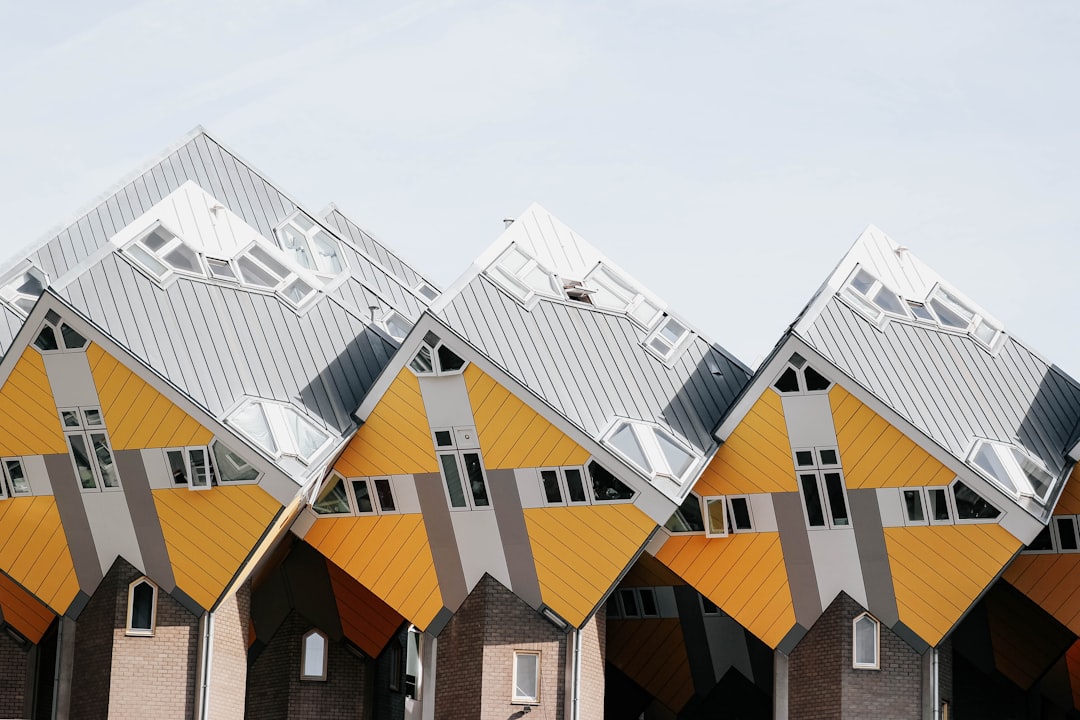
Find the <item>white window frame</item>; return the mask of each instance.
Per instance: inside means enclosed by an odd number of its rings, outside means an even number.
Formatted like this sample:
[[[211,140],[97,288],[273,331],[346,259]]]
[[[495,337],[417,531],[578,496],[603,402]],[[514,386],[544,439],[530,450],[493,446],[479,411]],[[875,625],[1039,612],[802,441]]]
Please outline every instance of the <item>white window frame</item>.
[[[479,440],[475,426],[455,426],[449,427],[432,428],[432,437],[443,487],[449,510],[453,512],[462,512],[474,510],[489,511],[494,509],[486,468],[479,445]],[[466,455],[475,455],[479,464],[487,501],[487,505],[478,505],[475,498],[467,472]],[[455,464],[465,503],[463,507],[454,504],[444,466],[444,458],[452,459]],[[438,433],[449,433],[450,445],[440,445],[438,439]]]
[[[729,522],[728,509],[726,501],[726,496],[721,495],[719,496],[706,496],[702,497],[702,516],[704,527],[705,536],[709,538],[723,538],[729,536]],[[720,513],[723,523],[723,528],[719,530],[715,529],[711,521],[710,507],[716,505],[720,505]]]
[[[1000,346],[999,340],[1003,337],[1004,332],[1001,324],[984,313],[977,310],[968,302],[961,298],[959,293],[939,282],[933,287],[923,303],[925,307],[933,313],[941,330],[948,332],[967,334],[979,344],[991,351]],[[931,301],[938,301],[951,311],[961,317],[968,316],[968,323],[966,328],[958,328],[944,325],[940,320],[938,311],[931,306]],[[984,326],[993,332],[988,340],[978,335],[979,328]]]
[[[262,479],[262,472],[248,461],[244,456],[234,450],[218,438],[214,438],[209,446],[219,483],[225,485],[257,484]],[[240,472],[244,472],[244,468],[239,467],[229,455],[233,456],[251,470],[255,472],[255,477],[245,480],[233,480],[225,478],[222,466],[227,463]],[[219,446],[223,452],[223,457],[218,456]]]
[[[795,468],[797,484],[808,529],[812,531],[823,530],[852,530],[851,507],[846,485],[846,480],[838,447],[834,446],[812,446],[792,448],[792,457]],[[814,475],[818,496],[822,506],[825,525],[812,525],[810,521],[809,508],[803,482],[803,476]],[[827,474],[838,474],[845,507],[846,523],[837,522],[828,491]],[[800,464],[798,458],[799,452],[810,452],[813,461],[811,465]],[[835,453],[836,462],[827,462],[823,457],[823,451]]]
[[[695,469],[700,465],[701,456],[673,433],[656,424],[624,418],[616,418],[604,434],[602,439],[604,444],[617,456],[650,479],[662,477],[681,485],[694,475]],[[629,428],[650,467],[643,467],[612,442],[612,438],[624,428]],[[676,474],[675,469],[670,466],[657,438],[657,433],[662,433],[669,442],[688,456],[689,462],[680,474]]]
[[[912,313],[905,298],[888,286],[872,272],[860,266],[856,266],[841,289],[840,296],[858,311],[865,315],[873,322],[880,325],[882,320],[886,317],[913,320]],[[885,308],[876,301],[876,297],[881,292],[885,292],[895,297],[903,312],[899,313]],[[864,292],[857,289],[854,283],[861,272],[870,278],[870,288]]]
[[[879,670],[881,658],[880,639],[881,624],[879,620],[866,611],[852,619],[852,668],[859,670]],[[865,619],[871,620],[874,634],[874,657],[872,662],[860,662],[858,658],[858,630],[860,622]]]
[[[331,471],[325,480],[311,503],[311,510],[319,517],[345,517],[352,516],[357,514],[357,506],[351,490],[351,483],[342,475],[336,471]],[[341,483],[344,493],[347,510],[339,512],[321,512],[315,507],[323,496],[328,493],[331,487],[335,483]]]
[[[1057,515],[1051,517],[1051,535],[1054,549],[1057,554],[1073,554],[1080,553],[1080,534],[1077,533],[1080,528],[1080,524],[1076,515]],[[1068,549],[1064,548],[1062,540],[1061,521],[1066,521],[1071,522],[1073,530],[1073,539],[1078,548]]]
[[[21,264],[10,272],[6,274],[0,286],[0,299],[4,300],[12,311],[23,318],[28,317],[29,310],[20,305],[21,301],[28,302],[31,308],[40,297],[41,293],[34,295],[18,289],[29,282],[28,278],[32,278],[42,285],[43,290],[49,286],[49,276],[33,262],[28,261]]]
[[[84,334],[76,330],[68,323],[64,321],[55,312],[49,311],[45,319],[35,334],[31,345],[43,355],[82,352],[88,347],[89,341]],[[52,333],[57,347],[52,349],[45,349],[38,345],[38,341],[47,327]],[[82,339],[82,344],[68,346],[68,341],[64,334],[65,327]]]
[[[898,488],[899,497],[905,526],[925,526],[929,524],[930,512],[930,506],[926,488],[913,486],[911,487],[902,487]],[[914,493],[919,500],[923,518],[920,520],[914,520],[909,516],[905,494],[909,492]]]
[[[327,680],[329,640],[328,635],[313,627],[301,636],[301,647],[300,680],[318,682]],[[321,657],[318,661],[320,673],[316,674],[307,673],[308,657],[310,652],[308,639],[313,637],[321,638]]]
[[[925,508],[928,524],[933,525],[950,525],[955,524],[956,516],[955,501],[950,486],[933,486],[925,488],[925,498],[927,501]],[[949,516],[948,519],[937,519],[933,510],[933,505],[929,500],[932,492],[943,491]]]
[[[164,286],[174,276],[207,278],[208,274],[203,254],[186,243],[182,236],[160,221],[156,221],[132,240],[124,245],[122,249],[124,256],[129,259],[136,268],[158,283]],[[195,256],[199,271],[181,269],[164,260],[165,256],[180,246],[184,246]],[[155,250],[146,245],[145,240],[160,229],[172,237],[159,249]],[[157,274],[133,248],[137,248],[139,252],[145,253],[164,268],[164,273]]]
[[[33,496],[33,489],[27,469],[27,464],[24,457],[20,456],[13,456],[0,458],[0,469],[2,469],[2,482],[0,482],[0,498],[27,496]],[[26,486],[26,490],[17,490],[14,482],[11,477],[9,463],[18,463],[22,471]]]
[[[433,345],[425,341],[421,343],[413,353],[407,366],[417,377],[435,377],[461,375],[471,363],[441,340]],[[460,368],[447,370],[443,369],[441,360],[438,351],[444,347],[455,356],[462,360],[462,364]],[[432,369],[426,371],[418,369],[414,364],[424,349],[428,351]]]
[[[440,294],[437,288],[436,288],[425,280],[421,280],[412,290],[423,299],[425,303],[429,304],[435,300]]]
[[[743,495],[727,495],[726,498],[728,517],[728,529],[730,534],[749,533],[756,532],[756,524],[754,520],[753,505],[749,495],[741,494]],[[737,501],[741,501],[745,502],[750,525],[750,528],[737,528],[735,520],[736,516],[733,504]]]
[[[565,292],[555,290],[559,284],[555,274],[541,263],[531,254],[513,242],[486,270],[487,274],[501,287],[524,305],[531,306],[533,298],[543,297],[551,299],[566,299]],[[546,287],[536,287],[524,278],[536,272],[543,274],[547,280]],[[518,255],[522,261],[517,269],[511,269],[508,262],[513,255]]]
[[[68,452],[68,456],[75,474],[75,478],[81,492],[123,492],[123,486],[116,463],[116,454],[111,444],[111,440],[105,424],[104,414],[99,406],[71,406],[57,409]],[[84,487],[79,467],[74,452],[72,437],[81,439],[87,452],[86,459],[90,467],[94,483],[94,487]],[[101,435],[111,460],[116,482],[116,486],[106,486],[100,458],[91,437]],[[92,425],[87,422],[88,412],[96,412],[100,418],[100,423]],[[73,413],[78,425],[68,425],[65,421],[65,413]]]
[[[603,297],[597,292],[589,296],[592,304],[598,307],[624,313],[643,328],[650,328],[662,314],[663,310],[659,303],[653,301],[620,274],[603,263],[599,263],[583,278],[587,285],[596,286],[619,299],[619,304],[598,302]]]
[[[337,277],[349,271],[349,266],[341,242],[318,222],[298,209],[273,229],[274,241],[278,250],[289,259],[289,264],[314,274],[327,278]],[[290,228],[302,239],[306,251],[315,264],[315,268],[308,268],[303,266],[292,257],[292,253],[284,247],[285,239],[282,234]],[[336,247],[338,261],[342,268],[338,270],[323,267],[324,263],[320,263],[319,258],[324,256],[318,250],[315,237],[321,233]],[[313,226],[306,230],[297,222],[297,217],[303,217]]]
[[[690,327],[683,321],[665,312],[661,319],[647,336],[643,344],[648,351],[663,361],[668,362],[674,359],[689,343],[694,334]],[[682,329],[675,341],[671,341],[662,334],[665,328],[671,325],[675,325]]]
[[[541,650],[520,650],[514,649],[513,654],[511,704],[525,704],[530,705],[539,704],[541,696]],[[535,689],[535,695],[518,695],[518,680],[519,672],[522,668],[518,659],[526,656],[535,658],[534,670],[532,679]]]
[[[540,490],[545,506],[579,506],[591,504],[591,489],[586,470],[583,466],[549,466],[547,467],[537,468],[537,480],[540,486]],[[566,476],[567,471],[576,471],[579,475],[584,496],[584,500],[572,500],[569,491],[569,481]],[[544,472],[555,472],[557,486],[560,494],[560,500],[555,502],[548,500],[543,477]]]
[[[209,490],[214,486],[217,475],[212,452],[209,446],[186,446],[178,447],[162,448],[166,466],[172,469],[169,453],[173,452],[180,453],[187,479],[186,483],[177,483],[173,480],[173,487],[178,488],[184,486],[193,491]],[[196,476],[193,471],[191,453],[200,451],[204,453],[206,463],[207,475],[205,484],[198,484],[194,482]]]
[[[156,613],[158,601],[158,585],[144,575],[128,585],[128,596],[125,635],[132,636],[152,637],[155,633],[156,627]],[[152,589],[151,604],[150,628],[137,628],[133,627],[135,590],[137,586],[146,584]]]
[[[301,411],[293,405],[264,399],[247,397],[241,400],[226,416],[226,423],[264,452],[274,458],[291,455],[304,465],[310,465],[321,456],[334,439],[334,435],[321,424],[314,421],[308,414]],[[252,406],[260,407],[269,430],[273,448],[267,447],[246,429],[235,421],[235,416]],[[324,436],[323,442],[306,456],[302,454],[298,445],[289,428],[287,417],[288,411],[294,413],[299,421],[308,425],[316,432]]]
[[[990,500],[982,493],[972,486],[972,483],[962,481],[958,476],[949,483],[947,495],[948,495],[954,524],[995,524],[999,523],[1006,513],[998,503]],[[998,511],[998,515],[993,518],[961,518],[959,514],[959,509],[956,497],[956,486],[958,482],[964,485],[979,498]]]
[[[769,386],[777,393],[782,396],[809,395],[817,395],[829,393],[835,385],[834,381],[823,373],[812,367],[810,363],[798,353],[794,353]],[[797,390],[781,390],[775,386],[789,369],[793,371],[796,377]],[[824,388],[812,390],[808,389],[808,384],[805,375],[806,369],[811,369],[828,383]]]
[[[967,455],[967,462],[974,470],[987,479],[1006,494],[1016,499],[1030,498],[1042,505],[1046,504],[1060,481],[1059,475],[1054,473],[1038,458],[1019,445],[975,437]],[[1003,485],[1001,481],[976,462],[976,455],[983,446],[990,446],[1015,488],[1011,489]],[[1013,454],[1014,451],[1021,454],[1049,477],[1045,490],[1042,495],[1037,493]]]
[[[403,314],[394,309],[390,309],[379,321],[379,326],[392,338],[396,340],[400,343],[406,338],[413,324]],[[399,335],[391,328],[396,324],[405,327],[405,331]]]

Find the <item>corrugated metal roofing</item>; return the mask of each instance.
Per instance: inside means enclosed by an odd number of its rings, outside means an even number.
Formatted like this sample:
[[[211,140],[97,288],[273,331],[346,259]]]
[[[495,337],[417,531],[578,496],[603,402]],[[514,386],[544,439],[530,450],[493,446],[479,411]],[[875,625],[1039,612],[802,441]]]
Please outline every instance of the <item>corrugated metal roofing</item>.
[[[402,284],[410,288],[415,288],[423,281],[434,287],[434,283],[422,276],[393,252],[353,222],[336,207],[332,206],[325,214],[324,219],[326,224],[337,232],[340,236],[349,240],[390,273]]]
[[[646,333],[623,314],[599,311],[589,306],[541,300],[529,311],[501,290],[485,275],[477,275],[446,303],[441,313],[442,319],[505,370],[591,436],[598,439],[615,416],[655,422],[676,432],[701,452],[709,452],[716,444],[711,432],[749,378],[744,368],[698,334],[669,368],[641,345]]]

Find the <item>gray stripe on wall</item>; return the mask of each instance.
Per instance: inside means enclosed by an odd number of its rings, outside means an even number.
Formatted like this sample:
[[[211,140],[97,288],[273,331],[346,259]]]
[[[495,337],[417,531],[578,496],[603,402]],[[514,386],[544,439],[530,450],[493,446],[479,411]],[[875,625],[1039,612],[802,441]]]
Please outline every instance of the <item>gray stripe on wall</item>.
[[[440,473],[421,473],[414,476],[417,496],[421,509],[436,572],[444,605],[455,612],[468,595],[468,591],[459,552]]]
[[[542,596],[517,486],[514,470],[488,470],[488,477],[491,496],[513,592],[533,608],[539,608],[542,602]]]
[[[103,578],[103,575],[93,537],[72,462],[68,454],[53,454],[43,456],[75,571],[81,590],[92,595]]]
[[[144,566],[144,572],[166,592],[171,593],[175,586],[175,579],[163,533],[140,450],[115,450],[117,468],[124,482],[124,493]]]
[[[811,628],[822,612],[817,580],[812,557],[806,523],[803,513],[801,495],[797,492],[773,493],[773,503],[792,600],[797,623]]]
[[[716,684],[717,679],[714,675],[714,667],[711,655],[700,602],[698,598],[698,592],[688,585],[674,587],[673,589],[693,684],[697,695],[706,696]]]
[[[884,624],[890,627],[899,621],[897,605],[877,498],[877,489],[848,490],[849,504],[867,600],[867,609]]]

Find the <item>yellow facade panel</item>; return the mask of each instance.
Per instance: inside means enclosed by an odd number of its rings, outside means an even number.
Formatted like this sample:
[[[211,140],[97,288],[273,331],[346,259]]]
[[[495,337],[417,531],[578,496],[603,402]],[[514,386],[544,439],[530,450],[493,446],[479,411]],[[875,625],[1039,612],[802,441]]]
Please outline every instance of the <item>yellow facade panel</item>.
[[[1004,573],[1003,578],[1078,635],[1080,628],[1080,554],[1022,554],[1016,557]]]
[[[525,509],[524,516],[544,602],[574,626],[580,626],[641,547],[655,527],[655,523],[632,504],[600,505]]]
[[[707,538],[702,535],[676,535],[667,540],[655,557],[768,645],[774,648],[794,624],[794,611],[779,536],[776,532],[735,534],[725,538]]]
[[[714,495],[797,491],[793,461],[780,397],[771,390],[766,390],[718,450],[695,485],[695,491],[703,496]]]
[[[59,419],[41,355],[31,348],[26,348],[0,391],[0,454],[17,456],[66,453],[67,449],[60,425]]]
[[[0,569],[60,615],[66,611],[78,590],[73,564],[54,499],[50,496],[8,498],[0,502],[0,527],[6,528],[0,543]]]
[[[56,615],[35,597],[14,582],[4,574],[0,574],[0,609],[3,615],[3,620],[14,628],[33,643],[37,644],[41,639]]]
[[[212,607],[272,522],[281,505],[257,485],[233,485],[195,492],[185,489],[159,489],[152,492],[162,527],[162,531],[178,587],[206,609]]]
[[[1080,475],[1078,471],[1080,464],[1077,464],[1072,470],[1055,508],[1053,513],[1063,515],[1080,514]]]
[[[958,525],[885,528],[884,532],[900,619],[930,645],[936,645],[1010,559],[1020,545],[1019,541],[998,524],[959,524]]]

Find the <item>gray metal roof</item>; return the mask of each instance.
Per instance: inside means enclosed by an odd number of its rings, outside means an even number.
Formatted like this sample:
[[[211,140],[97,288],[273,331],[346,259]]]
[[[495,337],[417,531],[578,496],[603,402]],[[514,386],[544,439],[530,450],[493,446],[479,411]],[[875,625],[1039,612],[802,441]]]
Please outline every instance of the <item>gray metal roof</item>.
[[[711,432],[747,381],[749,374],[742,365],[698,334],[669,368],[641,345],[646,334],[624,314],[601,311],[587,305],[542,299],[529,311],[495,285],[486,275],[478,274],[447,301],[440,314],[444,321],[494,362],[594,438],[599,438],[616,416],[655,422],[671,429],[705,454],[717,445]]]
[[[421,275],[390,249],[361,228],[345,215],[335,206],[331,205],[324,213],[323,219],[327,225],[338,233],[338,235],[349,240],[376,261],[402,284],[413,289],[423,281],[434,287],[438,288],[433,282]]]

